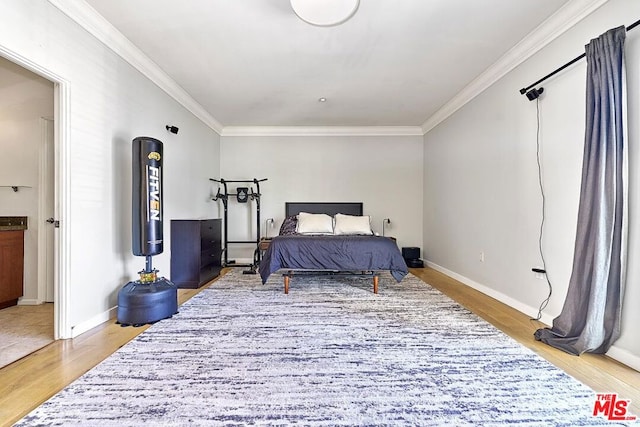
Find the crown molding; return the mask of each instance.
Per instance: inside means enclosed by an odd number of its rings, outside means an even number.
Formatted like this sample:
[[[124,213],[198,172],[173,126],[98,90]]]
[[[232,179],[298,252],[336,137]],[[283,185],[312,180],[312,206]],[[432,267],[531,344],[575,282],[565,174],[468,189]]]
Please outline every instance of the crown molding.
[[[423,136],[424,134],[421,127],[417,126],[288,126],[225,126],[220,136],[325,136]]]
[[[571,0],[504,55],[484,72],[464,88],[420,126],[397,126],[319,127],[223,126],[159,67],[125,37],[103,17],[84,1],[74,0],[47,0],[54,6],[73,20],[152,81],[174,99],[221,136],[370,136],[383,135],[406,136],[424,135],[490,86],[608,1],[609,0]]]
[[[224,127],[157,65],[125,37],[111,24],[85,1],[73,0],[47,0],[54,6],[77,23],[122,58],[148,78],[195,116],[220,135]]]
[[[464,88],[460,92],[429,118],[425,122],[421,127],[424,134],[427,133],[481,93],[487,88],[539,51],[608,1],[609,0],[571,0],[541,24],[480,75]]]

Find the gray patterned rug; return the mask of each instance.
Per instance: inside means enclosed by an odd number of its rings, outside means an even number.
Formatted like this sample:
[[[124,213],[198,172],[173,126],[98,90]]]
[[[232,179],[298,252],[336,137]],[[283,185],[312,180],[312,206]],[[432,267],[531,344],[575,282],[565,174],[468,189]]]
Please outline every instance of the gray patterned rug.
[[[289,295],[283,294],[281,276],[274,274],[266,285],[261,285],[259,276],[231,272],[182,306],[178,315],[156,324],[24,418],[18,425],[157,426],[208,425],[349,425],[494,426],[508,424],[532,426],[618,425],[592,416],[595,394],[587,388],[411,274],[398,284],[388,274],[381,277],[379,295],[372,294],[370,277],[293,278]]]

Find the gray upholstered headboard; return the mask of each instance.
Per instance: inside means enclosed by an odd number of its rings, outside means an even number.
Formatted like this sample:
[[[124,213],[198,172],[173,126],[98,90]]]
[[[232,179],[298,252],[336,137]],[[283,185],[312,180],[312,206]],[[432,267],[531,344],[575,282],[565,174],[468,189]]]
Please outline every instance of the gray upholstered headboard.
[[[285,202],[285,213],[286,217],[296,215],[301,212],[314,213],[324,213],[332,216],[338,213],[341,213],[347,215],[363,215],[363,202]]]

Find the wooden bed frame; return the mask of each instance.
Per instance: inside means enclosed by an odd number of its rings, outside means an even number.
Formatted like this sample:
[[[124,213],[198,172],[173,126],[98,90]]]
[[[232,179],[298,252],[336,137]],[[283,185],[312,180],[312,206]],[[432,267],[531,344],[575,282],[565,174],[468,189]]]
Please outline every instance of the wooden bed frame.
[[[283,273],[284,283],[284,293],[288,295],[289,291],[290,279],[295,275],[294,272],[296,270],[289,270],[285,273]],[[373,293],[376,294],[378,293],[379,276],[374,272],[362,272],[361,275],[371,275],[373,280]],[[329,272],[320,270],[316,271],[305,270],[301,273],[298,273],[298,275],[303,275],[305,271],[310,272],[313,274],[322,274],[333,275],[342,274],[339,272]]]
[[[317,214],[325,214],[333,216],[339,213],[347,215],[354,215],[359,216],[363,215],[363,202],[285,202],[285,216],[287,217],[296,215],[302,212]],[[311,273],[316,274],[340,274],[340,272],[332,271],[294,270],[289,270],[283,274],[284,282],[284,293],[288,294],[289,290],[290,280],[297,271],[297,274],[307,274]],[[376,272],[369,272],[363,271],[362,275],[373,275],[373,293],[378,294],[378,288],[379,278]]]

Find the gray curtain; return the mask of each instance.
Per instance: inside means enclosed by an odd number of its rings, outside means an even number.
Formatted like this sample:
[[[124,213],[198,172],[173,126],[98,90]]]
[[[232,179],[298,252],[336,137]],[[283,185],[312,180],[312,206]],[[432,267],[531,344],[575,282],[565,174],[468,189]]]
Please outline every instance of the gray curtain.
[[[627,224],[627,187],[626,108],[624,58],[625,27],[610,30],[586,46],[587,71],[586,126],[579,210],[572,273],[565,302],[561,314],[554,319],[552,328],[539,329],[535,333],[535,338],[569,353],[578,355],[584,352],[605,353],[619,336],[622,304],[626,272]]]

